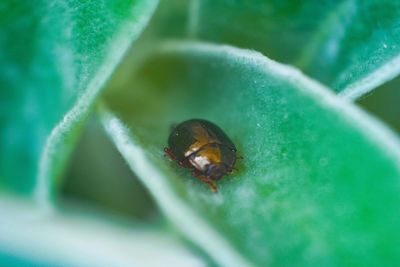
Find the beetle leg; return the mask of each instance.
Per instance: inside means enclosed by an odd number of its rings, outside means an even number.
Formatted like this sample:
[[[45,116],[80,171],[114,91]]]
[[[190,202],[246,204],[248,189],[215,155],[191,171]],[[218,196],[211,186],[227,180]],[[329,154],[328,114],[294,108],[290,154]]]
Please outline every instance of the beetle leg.
[[[241,160],[245,158],[242,156],[236,156],[236,159],[240,159]]]
[[[203,182],[207,184],[209,184],[208,185],[213,193],[217,193],[218,192],[218,188],[216,182],[211,179],[206,177],[200,173],[196,170],[195,169],[192,173],[193,176]]]
[[[176,160],[176,158],[172,151],[169,147],[165,147],[164,150],[164,156],[166,156],[170,158],[172,160]]]
[[[212,180],[208,178],[202,179],[201,177],[200,180],[206,183],[207,183],[210,188],[210,189],[213,193],[217,193],[218,192],[218,188],[216,183]]]

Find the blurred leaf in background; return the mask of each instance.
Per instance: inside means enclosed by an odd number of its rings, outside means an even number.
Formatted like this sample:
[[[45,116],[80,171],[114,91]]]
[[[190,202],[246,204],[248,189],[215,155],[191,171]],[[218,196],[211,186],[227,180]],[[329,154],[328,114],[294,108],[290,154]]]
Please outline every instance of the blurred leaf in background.
[[[400,71],[400,48],[398,44],[400,39],[400,2],[390,0],[377,0],[323,1],[314,0],[302,1],[286,1],[272,0],[268,1],[224,0],[220,1],[206,0],[194,0],[191,16],[192,20],[191,30],[193,35],[199,39],[231,44],[246,48],[254,49],[275,60],[296,65],[307,74],[323,83],[334,90],[354,99],[398,75]]]
[[[154,223],[160,220],[158,212],[152,199],[149,195],[146,190],[135,176],[119,153],[107,137],[96,116],[91,116],[86,125],[82,135],[73,153],[72,153],[70,162],[67,167],[62,188],[62,196],[65,201],[77,202],[81,205],[85,204],[119,216],[125,216],[137,220],[141,220],[148,223]]]
[[[369,94],[359,99],[357,102],[359,104],[368,111],[372,113],[377,116],[384,121],[394,130],[400,135],[400,79],[399,77],[385,84],[373,91]]]
[[[138,0],[96,1],[19,1],[7,0],[0,3],[0,46],[1,66],[0,79],[2,85],[0,119],[1,126],[0,140],[2,149],[0,155],[0,182],[2,186],[25,194],[30,193],[39,182],[41,194],[46,194],[49,179],[55,179],[59,176],[66,158],[72,149],[79,127],[79,123],[83,121],[93,101],[133,40],[137,37],[147,23],[158,1]]]
[[[57,213],[47,214],[32,203],[23,200],[2,195],[0,199],[0,211],[8,216],[2,216],[0,227],[0,260],[1,266],[67,266],[98,267],[119,266],[123,267],[138,266],[155,267],[162,266],[166,261],[174,266],[187,266],[198,267],[205,266],[204,261],[179,242],[175,235],[162,225],[146,224],[135,222],[122,217],[112,216],[79,206],[72,210],[63,210]]]

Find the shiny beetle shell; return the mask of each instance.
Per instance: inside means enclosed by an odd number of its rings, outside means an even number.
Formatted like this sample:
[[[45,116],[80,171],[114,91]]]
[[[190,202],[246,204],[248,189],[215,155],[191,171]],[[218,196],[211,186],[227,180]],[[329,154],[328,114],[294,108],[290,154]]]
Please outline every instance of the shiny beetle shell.
[[[236,154],[236,147],[229,137],[216,125],[208,121],[200,119],[192,119],[183,122],[175,126],[171,132],[168,141],[168,146],[165,150],[168,156],[175,160],[182,166],[194,169],[193,175],[196,177],[209,184],[212,190],[217,191],[216,186],[213,181],[218,180],[225,175],[233,171],[237,157]]]

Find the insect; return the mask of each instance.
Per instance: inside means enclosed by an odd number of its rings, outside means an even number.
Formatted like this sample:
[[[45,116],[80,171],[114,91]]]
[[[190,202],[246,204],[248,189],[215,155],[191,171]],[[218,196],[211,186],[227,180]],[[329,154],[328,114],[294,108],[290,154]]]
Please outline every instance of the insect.
[[[164,150],[166,155],[173,160],[177,161],[180,166],[193,169],[192,175],[202,181],[208,184],[213,192],[217,192],[218,188],[215,182],[233,171],[237,159],[241,158],[236,155],[237,150],[234,144],[228,136],[216,125],[208,121],[200,119],[192,119],[183,122],[173,127],[168,139],[168,146]]]

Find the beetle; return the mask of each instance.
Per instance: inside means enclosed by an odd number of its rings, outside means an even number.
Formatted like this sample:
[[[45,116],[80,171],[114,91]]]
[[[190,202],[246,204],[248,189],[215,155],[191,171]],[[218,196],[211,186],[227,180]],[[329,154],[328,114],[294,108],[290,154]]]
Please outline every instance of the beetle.
[[[168,139],[168,147],[164,148],[165,155],[177,162],[180,166],[192,169],[192,175],[202,181],[208,184],[213,192],[217,192],[218,188],[215,182],[233,171],[237,159],[241,158],[236,155],[237,150],[235,145],[220,127],[209,121],[201,119],[190,119],[173,126]]]

